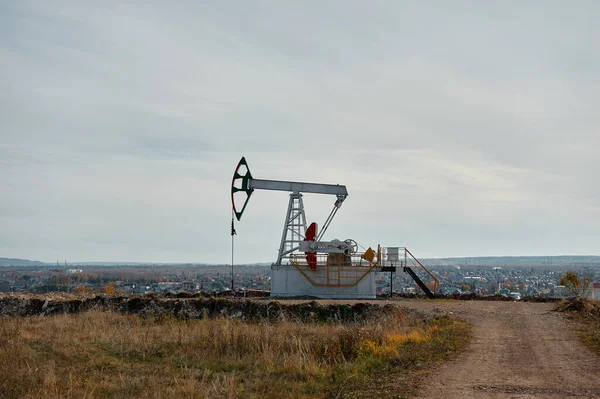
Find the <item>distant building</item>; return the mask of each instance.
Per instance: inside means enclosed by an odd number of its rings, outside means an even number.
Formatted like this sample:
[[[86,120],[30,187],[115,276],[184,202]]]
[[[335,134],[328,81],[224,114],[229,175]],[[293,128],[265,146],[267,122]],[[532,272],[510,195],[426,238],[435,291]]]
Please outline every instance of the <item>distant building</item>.
[[[566,287],[561,285],[558,285],[554,287],[552,291],[553,295],[552,296],[556,298],[565,298],[569,296],[569,292],[567,288]]]
[[[590,283],[590,289],[587,297],[593,300],[600,300],[600,282],[592,282],[594,283]]]
[[[83,270],[81,269],[67,269],[66,272],[68,274],[78,274],[83,273]]]
[[[180,288],[184,291],[192,292],[196,292],[200,291],[200,284],[196,282],[192,281],[186,281],[181,284],[182,288]]]
[[[0,292],[11,292],[11,286],[9,282],[7,281],[0,281]]]

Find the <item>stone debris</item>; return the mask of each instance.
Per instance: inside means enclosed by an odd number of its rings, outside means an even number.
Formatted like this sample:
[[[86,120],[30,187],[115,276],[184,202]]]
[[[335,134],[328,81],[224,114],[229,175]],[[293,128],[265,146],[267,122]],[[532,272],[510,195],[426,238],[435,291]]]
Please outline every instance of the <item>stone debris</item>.
[[[0,297],[0,317],[21,316],[44,316],[76,313],[96,309],[119,312],[125,314],[136,314],[147,317],[169,316],[185,320],[222,316],[234,319],[257,321],[264,320],[272,321],[283,320],[310,322],[360,322],[400,310],[397,306],[389,304],[382,306],[370,303],[340,304],[320,304],[315,301],[301,303],[283,304],[277,301],[211,298],[166,298],[153,295],[133,296],[115,296],[99,295],[81,298],[74,295],[66,295],[61,297],[51,296],[43,297],[35,295],[7,294]]]
[[[590,314],[596,316],[600,317],[600,302],[587,300],[581,297],[574,297],[562,301],[558,304],[555,310],[559,312],[581,312]]]

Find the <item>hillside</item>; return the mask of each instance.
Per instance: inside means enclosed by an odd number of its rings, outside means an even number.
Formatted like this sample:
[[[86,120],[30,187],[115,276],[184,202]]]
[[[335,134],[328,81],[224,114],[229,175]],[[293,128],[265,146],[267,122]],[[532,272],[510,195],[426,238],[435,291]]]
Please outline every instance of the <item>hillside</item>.
[[[428,266],[479,266],[502,267],[539,267],[543,266],[548,267],[588,266],[600,266],[600,256],[586,255],[588,256],[577,256],[564,255],[560,256],[492,256],[470,257],[432,258],[421,259],[422,262]]]
[[[489,256],[467,257],[431,258],[421,258],[420,261],[427,266],[479,266],[502,267],[558,267],[581,266],[600,266],[600,256],[588,255],[581,256],[577,255],[563,255],[559,256]],[[164,263],[144,262],[94,261],[82,262],[74,261],[67,264],[70,266],[132,266],[155,265],[212,265],[200,261],[192,263]],[[45,262],[14,258],[0,258],[0,267],[5,266],[51,266],[57,264],[53,262]],[[268,266],[271,264],[263,262],[259,263],[247,264],[254,266]],[[217,266],[230,266],[225,264],[214,265]]]
[[[45,263],[38,261],[34,261],[25,259],[13,258],[0,258],[0,266],[42,266],[46,265]]]

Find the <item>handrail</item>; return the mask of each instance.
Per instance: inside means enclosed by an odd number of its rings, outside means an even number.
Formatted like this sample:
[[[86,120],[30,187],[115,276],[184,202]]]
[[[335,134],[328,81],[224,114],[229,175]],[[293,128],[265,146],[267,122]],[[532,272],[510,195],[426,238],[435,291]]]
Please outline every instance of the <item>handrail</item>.
[[[405,272],[409,273],[409,274],[417,284],[429,298],[433,298],[435,296],[434,295],[431,291],[426,285],[417,275],[412,269],[411,267],[406,267],[405,265],[404,270]]]
[[[342,256],[338,257],[336,261],[332,261],[327,255],[321,254],[317,255],[318,266],[316,270],[310,269],[309,265],[305,263],[305,258],[304,254],[292,254],[290,257],[290,265],[300,272],[313,286],[327,286],[331,287],[335,286],[342,287],[355,286],[359,282],[369,273],[375,269],[384,267],[386,263],[382,256],[382,248],[378,245],[377,254],[377,261],[368,261],[364,263],[365,259],[359,254],[352,255],[349,261]],[[406,247],[398,247],[399,250],[404,250],[404,262],[400,261],[400,266],[409,267],[409,256],[413,265],[421,267],[433,280],[433,292],[437,292],[439,287],[439,281]],[[319,280],[324,280],[324,282],[319,282]]]
[[[308,265],[298,262],[297,259],[303,260],[305,255],[295,254],[290,257],[290,264],[295,268],[314,286],[328,286],[349,287],[357,285],[362,279],[374,269],[378,265],[370,263],[349,265],[343,264],[341,256],[336,264],[327,262],[319,264],[326,267],[315,270],[311,270]],[[330,280],[330,273],[337,274],[337,278]],[[326,282],[322,283],[315,281],[319,278],[325,278]],[[350,272],[355,272],[355,274],[342,274],[342,272]],[[350,280],[346,283],[342,283],[342,280]]]

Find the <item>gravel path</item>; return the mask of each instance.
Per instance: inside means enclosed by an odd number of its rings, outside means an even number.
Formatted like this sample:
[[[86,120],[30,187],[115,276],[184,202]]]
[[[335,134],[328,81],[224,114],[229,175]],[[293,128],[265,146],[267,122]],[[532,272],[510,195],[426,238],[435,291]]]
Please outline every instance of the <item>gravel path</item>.
[[[421,381],[421,390],[419,398],[554,398],[600,398],[600,357],[587,349],[574,335],[568,321],[562,315],[552,311],[554,305],[541,303],[489,302],[470,301],[460,302],[429,302],[408,301],[399,303],[403,306],[428,311],[450,312],[471,322],[474,326],[472,343],[458,358],[440,366]]]
[[[536,398],[545,399],[600,398],[600,357],[585,347],[572,332],[572,327],[564,315],[553,311],[555,304],[549,303],[506,302],[494,301],[437,301],[406,300],[390,302],[400,306],[435,314],[451,314],[473,323],[473,339],[467,349],[455,359],[439,366],[421,377],[418,398],[435,399],[439,398],[452,399],[525,399]],[[333,304],[339,301],[318,301]],[[386,301],[375,301],[380,304],[391,303]]]

